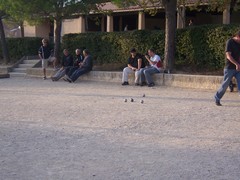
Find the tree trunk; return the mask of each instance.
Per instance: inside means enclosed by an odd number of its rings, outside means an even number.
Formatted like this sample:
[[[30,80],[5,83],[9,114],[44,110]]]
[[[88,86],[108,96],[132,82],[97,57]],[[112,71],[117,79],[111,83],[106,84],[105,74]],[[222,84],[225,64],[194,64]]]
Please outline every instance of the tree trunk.
[[[165,63],[165,69],[166,69],[170,72],[173,70],[175,62],[175,43],[176,25],[176,13],[177,1],[175,0],[166,0],[164,1],[165,9],[166,22],[165,27],[165,55],[164,59]]]
[[[61,40],[61,35],[62,23],[62,19],[56,19],[55,22],[56,27],[55,28],[55,38],[54,51],[54,55],[57,59],[56,64],[59,64],[60,62],[60,56]]]
[[[5,36],[3,24],[1,16],[0,18],[0,36],[1,40],[0,38],[1,43],[3,56],[5,64],[9,63],[10,61],[9,53],[8,50]]]
[[[22,22],[20,22],[20,27],[21,33],[21,37],[24,38],[24,23]]]

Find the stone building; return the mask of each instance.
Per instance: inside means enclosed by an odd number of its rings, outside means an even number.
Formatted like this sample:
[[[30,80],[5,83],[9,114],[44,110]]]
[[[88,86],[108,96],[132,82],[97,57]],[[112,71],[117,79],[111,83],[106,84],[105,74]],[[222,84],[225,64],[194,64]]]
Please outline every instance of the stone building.
[[[109,12],[112,13],[90,13],[87,16],[83,15],[78,15],[73,18],[69,19],[65,19],[62,24],[62,35],[70,33],[100,32],[104,32],[123,31],[127,25],[127,30],[142,30],[146,29],[150,30],[159,29],[165,29],[165,15],[164,8],[160,6],[156,7],[148,6],[145,12],[142,7],[137,6],[133,6],[126,8],[120,8],[113,4],[109,2],[102,7],[102,11]],[[177,17],[176,28],[183,28],[188,26],[190,19],[193,23],[193,25],[214,24],[221,24],[240,23],[240,11],[234,11],[228,7],[222,12],[214,11],[206,11],[207,7],[206,3],[199,6],[201,10],[197,10],[190,7],[194,5],[190,2],[187,6],[178,6],[176,15]],[[26,37],[40,37],[53,38],[54,30],[54,22],[47,21],[41,25],[31,26],[25,23],[24,32]],[[153,15],[148,11],[155,10],[155,14]]]

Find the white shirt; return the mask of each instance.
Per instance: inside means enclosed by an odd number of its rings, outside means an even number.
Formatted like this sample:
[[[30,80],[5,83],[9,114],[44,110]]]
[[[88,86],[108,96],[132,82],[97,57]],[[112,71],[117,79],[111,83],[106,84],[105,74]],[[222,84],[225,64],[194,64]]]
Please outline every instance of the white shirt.
[[[161,62],[161,60],[160,56],[155,54],[154,56],[149,59],[153,62],[157,62],[156,63],[151,65],[151,66],[157,68],[160,72],[161,68],[157,66],[157,64],[160,60]]]

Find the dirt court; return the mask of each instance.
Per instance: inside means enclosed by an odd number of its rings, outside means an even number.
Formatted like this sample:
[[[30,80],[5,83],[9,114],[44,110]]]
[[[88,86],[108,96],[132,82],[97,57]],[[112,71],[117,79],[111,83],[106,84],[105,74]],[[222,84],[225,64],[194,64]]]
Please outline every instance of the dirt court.
[[[154,88],[130,86],[124,87],[119,84],[102,82],[94,82],[82,81],[72,84],[63,81],[53,82],[49,79],[45,81],[37,78],[12,78],[0,80],[0,180],[116,180],[184,180],[205,179],[222,180],[239,180],[240,176],[240,97],[235,93],[227,92],[222,100],[223,107],[215,106],[213,98],[215,91],[187,89],[158,86]],[[132,97],[135,102],[129,102]]]

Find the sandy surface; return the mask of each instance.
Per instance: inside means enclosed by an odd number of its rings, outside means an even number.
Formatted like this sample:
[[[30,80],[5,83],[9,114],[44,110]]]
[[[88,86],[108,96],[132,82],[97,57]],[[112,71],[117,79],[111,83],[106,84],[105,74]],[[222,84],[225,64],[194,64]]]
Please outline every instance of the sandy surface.
[[[181,179],[215,179],[236,180],[240,178],[240,97],[235,93],[226,93],[222,101],[223,107],[216,107],[212,98],[215,92],[165,87],[159,86],[155,88],[129,86],[125,88],[118,84],[81,81],[75,84],[71,84],[61,81],[57,82],[45,81],[35,78],[13,78],[0,80],[0,180],[45,180],[49,179],[64,180],[76,179],[85,180],[151,180],[168,179],[172,180]],[[134,98],[134,102],[130,102],[130,98]],[[144,99],[143,105],[139,102]],[[147,97],[142,97],[143,93]],[[124,102],[125,98],[129,102]]]

